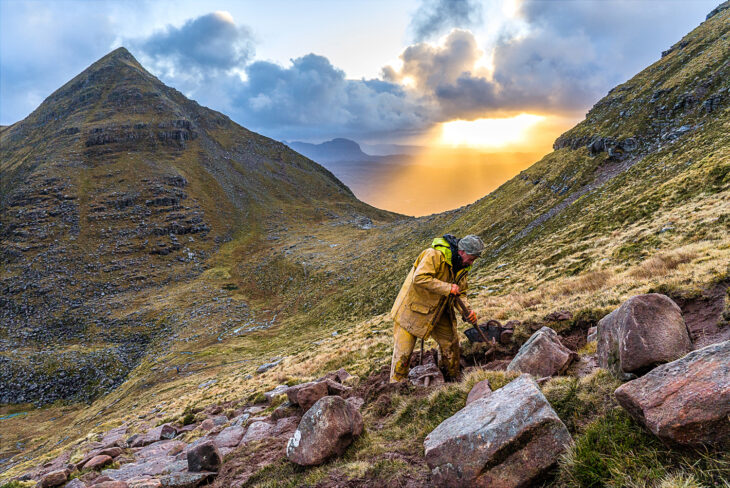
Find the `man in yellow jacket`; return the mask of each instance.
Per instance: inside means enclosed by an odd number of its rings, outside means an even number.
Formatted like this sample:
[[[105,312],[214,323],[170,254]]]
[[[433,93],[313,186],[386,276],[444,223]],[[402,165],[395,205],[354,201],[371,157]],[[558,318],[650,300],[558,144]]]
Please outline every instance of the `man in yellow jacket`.
[[[394,348],[391,366],[390,382],[401,382],[407,378],[410,360],[417,338],[427,339],[430,335],[438,343],[440,351],[440,366],[452,380],[458,377],[460,369],[460,350],[454,308],[454,297],[460,294],[469,311],[467,320],[473,324],[477,323],[476,313],[468,307],[464,293],[468,287],[466,278],[472,264],[481,254],[485,246],[478,236],[470,235],[458,240],[449,233],[440,238],[434,239],[432,246],[421,252],[405,280],[392,308],[391,317],[394,321]]]

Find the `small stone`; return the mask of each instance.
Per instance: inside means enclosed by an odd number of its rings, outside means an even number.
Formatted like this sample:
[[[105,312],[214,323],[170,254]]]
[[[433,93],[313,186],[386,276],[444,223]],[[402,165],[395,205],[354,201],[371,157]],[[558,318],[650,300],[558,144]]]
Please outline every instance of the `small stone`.
[[[485,379],[475,384],[472,388],[467,397],[466,404],[467,405],[480,398],[490,395],[492,392],[488,379]]]
[[[40,488],[49,488],[59,486],[66,482],[69,474],[67,470],[59,470],[53,471],[44,475],[41,479],[39,484]]]
[[[112,457],[108,455],[102,455],[98,455],[90,459],[83,467],[83,469],[99,469],[112,462]]]
[[[233,447],[237,446],[240,442],[244,434],[244,429],[239,426],[232,426],[222,430],[215,438],[214,441],[215,445],[220,448],[227,447]]]

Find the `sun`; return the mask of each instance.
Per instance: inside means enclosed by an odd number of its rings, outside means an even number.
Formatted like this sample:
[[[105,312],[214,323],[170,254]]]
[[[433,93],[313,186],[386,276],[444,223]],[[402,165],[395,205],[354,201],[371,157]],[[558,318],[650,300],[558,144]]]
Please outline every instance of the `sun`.
[[[544,116],[524,113],[510,118],[484,118],[471,121],[461,120],[455,120],[441,124],[441,133],[440,144],[454,147],[463,146],[479,148],[496,148],[508,145],[526,142],[528,130],[545,118]]]

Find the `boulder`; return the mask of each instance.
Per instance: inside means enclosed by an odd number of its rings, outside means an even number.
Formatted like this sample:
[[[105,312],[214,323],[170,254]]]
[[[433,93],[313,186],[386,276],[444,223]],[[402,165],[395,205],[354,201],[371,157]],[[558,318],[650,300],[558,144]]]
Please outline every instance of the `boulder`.
[[[222,430],[215,438],[214,441],[215,445],[220,448],[229,447],[233,447],[237,446],[240,442],[244,434],[244,429],[239,426],[232,426]]]
[[[305,466],[320,464],[330,457],[341,455],[356,437],[362,433],[363,427],[363,420],[358,410],[339,396],[325,396],[316,402],[304,415],[298,427],[289,441],[286,448],[286,453],[289,460],[297,464]]]
[[[44,475],[41,479],[39,483],[39,488],[47,488],[59,486],[66,482],[69,474],[67,470],[63,469],[50,472]]]
[[[691,352],[680,359],[657,367],[642,377],[624,384],[614,392],[619,403],[634,418],[661,439],[687,445],[719,443],[730,439],[730,344],[730,340]]]
[[[661,364],[676,360],[691,351],[692,343],[680,309],[669,297],[659,294],[647,294],[632,297],[598,322],[598,332],[597,355],[600,367],[609,369],[620,375],[631,374],[639,376]]]
[[[291,403],[299,405],[304,411],[306,411],[321,398],[328,394],[328,387],[326,382],[308,382],[291,387],[287,392],[287,395]]]
[[[273,428],[271,432],[273,436],[280,437],[284,437],[287,439],[293,435],[297,428],[300,420],[298,417],[291,416],[293,417],[288,417],[279,419]]]
[[[420,365],[410,369],[408,376],[409,381],[416,386],[427,386],[426,383],[430,386],[435,386],[444,384],[445,381],[442,373],[435,363],[425,363],[427,364]]]
[[[477,399],[443,422],[427,436],[424,442],[426,462],[432,470],[433,479],[436,485],[456,487],[469,486],[486,486],[497,488],[529,486],[556,462],[571,441],[569,432],[547,401],[533,378],[524,375],[488,395]]]
[[[491,395],[492,391],[491,386],[487,378],[474,385],[467,396],[466,405],[468,405],[474,401],[478,399],[486,396]]]
[[[271,436],[273,429],[273,425],[267,422],[263,421],[253,421],[249,426],[241,442],[241,444],[260,440],[262,439]]]
[[[562,345],[556,332],[548,327],[542,327],[529,338],[520,348],[517,354],[507,367],[507,371],[515,371],[530,374],[538,378],[547,377],[563,373],[577,356],[574,352]]]
[[[187,456],[188,470],[192,472],[206,472],[215,471],[217,472],[222,462],[222,457],[218,449],[212,441],[207,441],[196,446],[187,452]]]
[[[96,456],[95,456],[88,461],[84,464],[83,469],[99,469],[112,462],[113,458],[108,455],[101,454]]]

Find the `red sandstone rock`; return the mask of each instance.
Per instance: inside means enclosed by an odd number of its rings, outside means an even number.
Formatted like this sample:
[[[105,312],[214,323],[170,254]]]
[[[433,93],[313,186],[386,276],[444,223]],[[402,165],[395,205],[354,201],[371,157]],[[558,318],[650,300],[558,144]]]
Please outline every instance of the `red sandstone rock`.
[[[538,378],[547,377],[563,373],[577,356],[574,352],[562,345],[556,332],[548,327],[542,327],[529,338],[520,348],[517,354],[507,367],[507,371],[516,371],[530,374]]]
[[[304,415],[297,429],[287,445],[287,456],[291,462],[301,465],[315,465],[320,464],[330,457],[341,455],[356,437],[362,433],[363,427],[362,417],[357,409],[339,396],[325,396],[316,402]]]
[[[188,470],[192,472],[203,472],[218,471],[219,468],[222,462],[222,457],[218,449],[212,441],[208,441],[198,445],[188,451],[187,456]]]
[[[597,353],[599,365],[620,374],[624,373],[643,374],[660,364],[676,360],[691,351],[692,345],[680,308],[669,297],[659,294],[647,294],[632,297],[598,322]]]
[[[305,411],[306,411],[317,401],[328,394],[328,387],[326,382],[310,382],[293,386],[286,392],[290,402],[297,404]]]
[[[652,433],[665,440],[687,445],[715,443],[730,439],[730,344],[730,340],[694,351],[675,361],[659,366],[640,378],[624,384],[615,391],[616,398],[632,417],[647,427]]]
[[[466,406],[467,405],[480,398],[490,395],[492,392],[488,379],[485,379],[475,384],[468,395],[466,402]]]
[[[92,458],[86,463],[84,464],[83,469],[99,469],[113,461],[112,460],[112,457],[107,455],[98,455]]]

